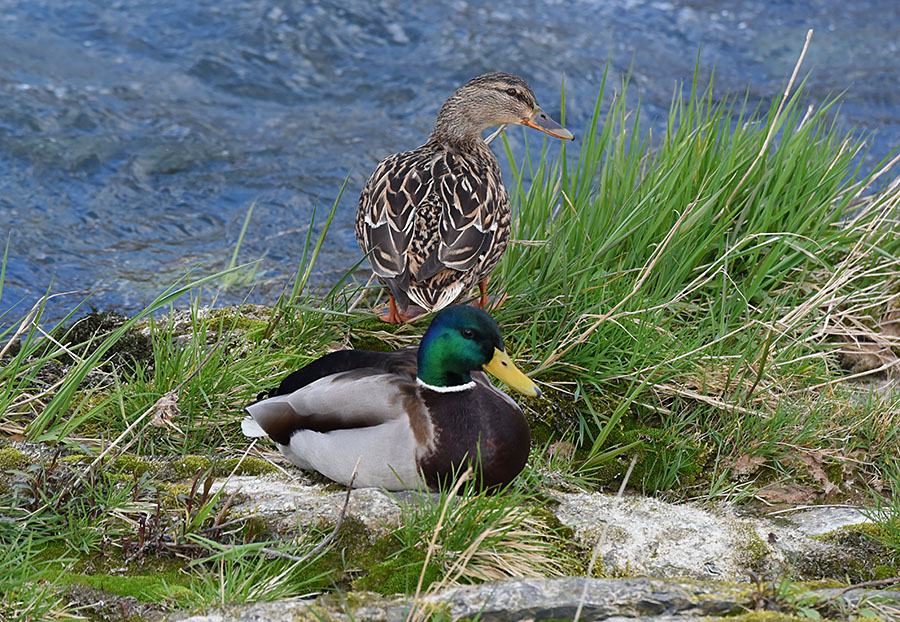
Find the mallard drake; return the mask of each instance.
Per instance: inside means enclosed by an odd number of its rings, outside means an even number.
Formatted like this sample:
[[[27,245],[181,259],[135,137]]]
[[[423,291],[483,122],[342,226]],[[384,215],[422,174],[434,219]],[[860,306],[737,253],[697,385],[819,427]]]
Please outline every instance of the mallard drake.
[[[573,139],[573,135],[550,118],[538,105],[532,89],[521,77],[497,71],[474,78],[458,89],[440,109],[433,131],[425,144],[416,149],[391,155],[381,161],[364,186],[360,196],[356,219],[356,235],[362,251],[367,254],[377,277],[389,287],[389,312],[383,319],[396,324],[416,316],[406,311],[411,301],[427,312],[445,308],[478,282],[481,291],[480,306],[485,308],[487,279],[500,260],[510,238],[510,198],[502,181],[498,160],[481,135],[486,128],[502,124],[522,124],[562,139]]]
[[[347,350],[333,352],[288,375],[267,397],[246,407],[250,415],[241,425],[246,436],[270,436],[287,459],[305,469],[314,470],[347,486],[359,458],[354,487],[379,487],[391,490],[443,487],[463,464],[478,462],[476,471],[480,487],[492,488],[509,484],[524,467],[529,451],[530,437],[528,424],[519,406],[505,393],[490,384],[483,369],[525,395],[540,396],[540,389],[516,367],[505,352],[499,326],[486,312],[472,306],[453,306],[436,314],[419,345],[390,352]]]

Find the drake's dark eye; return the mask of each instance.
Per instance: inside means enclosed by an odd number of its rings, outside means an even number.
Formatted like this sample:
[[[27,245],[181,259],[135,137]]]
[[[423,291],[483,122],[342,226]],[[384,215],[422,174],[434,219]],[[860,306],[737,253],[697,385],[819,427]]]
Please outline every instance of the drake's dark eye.
[[[508,88],[507,90],[506,88],[506,94],[510,96],[514,97],[518,94],[517,93],[516,89],[512,88]]]
[[[461,330],[461,332],[462,336],[467,339],[472,339],[475,335],[474,331],[470,328],[465,328]]]

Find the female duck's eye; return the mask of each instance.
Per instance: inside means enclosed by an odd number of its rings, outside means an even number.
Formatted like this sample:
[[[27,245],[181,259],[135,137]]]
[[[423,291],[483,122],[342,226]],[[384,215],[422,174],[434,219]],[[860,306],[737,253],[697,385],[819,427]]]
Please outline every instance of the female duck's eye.
[[[474,338],[474,331],[470,328],[464,328],[461,332],[462,336],[467,339],[471,339]]]
[[[514,97],[517,95],[517,91],[513,88],[510,88],[506,89],[506,94],[510,96]]]

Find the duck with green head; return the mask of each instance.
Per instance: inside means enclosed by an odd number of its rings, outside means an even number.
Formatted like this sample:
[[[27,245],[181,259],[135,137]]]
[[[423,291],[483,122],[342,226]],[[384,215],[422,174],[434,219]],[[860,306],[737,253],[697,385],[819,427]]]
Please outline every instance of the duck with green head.
[[[514,389],[528,396],[540,396],[540,389],[516,367],[505,351],[499,327],[487,313],[475,307],[453,306],[436,315],[419,345],[390,352],[347,350],[330,353],[286,377],[267,397],[247,407],[250,416],[242,423],[245,435],[271,437],[287,459],[303,468],[317,471],[339,483],[348,484],[359,459],[354,487],[379,487],[391,490],[414,489],[423,486],[438,490],[466,464],[475,464],[479,485],[486,489],[510,483],[526,464],[530,442],[529,426],[520,408],[507,394],[491,385],[483,371],[489,372]]]

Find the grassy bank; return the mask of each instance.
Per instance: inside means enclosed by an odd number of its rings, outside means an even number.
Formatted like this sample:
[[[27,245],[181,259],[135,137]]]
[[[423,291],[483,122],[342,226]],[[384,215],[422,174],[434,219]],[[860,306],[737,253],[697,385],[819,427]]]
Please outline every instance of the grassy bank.
[[[526,507],[526,516],[508,528],[548,543],[539,571],[576,571],[584,565],[560,542],[564,534],[523,529],[541,510],[537,486],[558,483],[613,490],[634,458],[631,488],[677,500],[721,498],[758,504],[863,503],[876,509],[872,536],[897,550],[900,514],[893,495],[900,485],[900,417],[892,392],[874,392],[869,380],[894,374],[898,343],[897,186],[887,162],[872,171],[857,170],[862,142],[834,130],[835,101],[807,109],[800,88],[752,111],[739,99],[719,100],[696,86],[676,95],[662,136],[643,131],[640,110],[625,106],[628,84],[602,85],[593,119],[559,161],[521,159],[505,144],[516,178],[506,180],[515,204],[514,240],[490,286],[510,297],[494,314],[506,334],[507,348],[544,389],[545,399],[522,402],[535,433],[533,455],[516,495],[500,496],[471,511],[491,516],[491,507]],[[252,274],[253,268],[230,265],[224,273],[178,283],[130,319],[102,316],[45,327],[39,302],[0,336],[0,429],[8,439],[40,442],[40,455],[0,447],[4,480],[0,544],[12,554],[0,566],[7,620],[79,613],[66,591],[71,575],[79,585],[175,607],[349,588],[333,549],[314,552],[327,530],[290,543],[267,541],[246,520],[230,524],[224,500],[208,492],[210,477],[269,468],[240,432],[241,409],[256,393],[332,347],[392,348],[416,342],[426,323],[396,328],[378,324],[364,308],[376,302],[378,290],[343,284],[317,299],[305,287],[322,240],[306,239],[296,279],[272,307],[208,310],[218,286]],[[407,529],[385,544],[385,556],[414,569],[403,585],[411,592],[427,558],[432,580],[460,570],[437,563],[418,545],[440,521],[440,512],[409,520]],[[299,557],[315,552],[302,566],[260,552],[264,548]],[[188,293],[191,303],[171,308]]]

